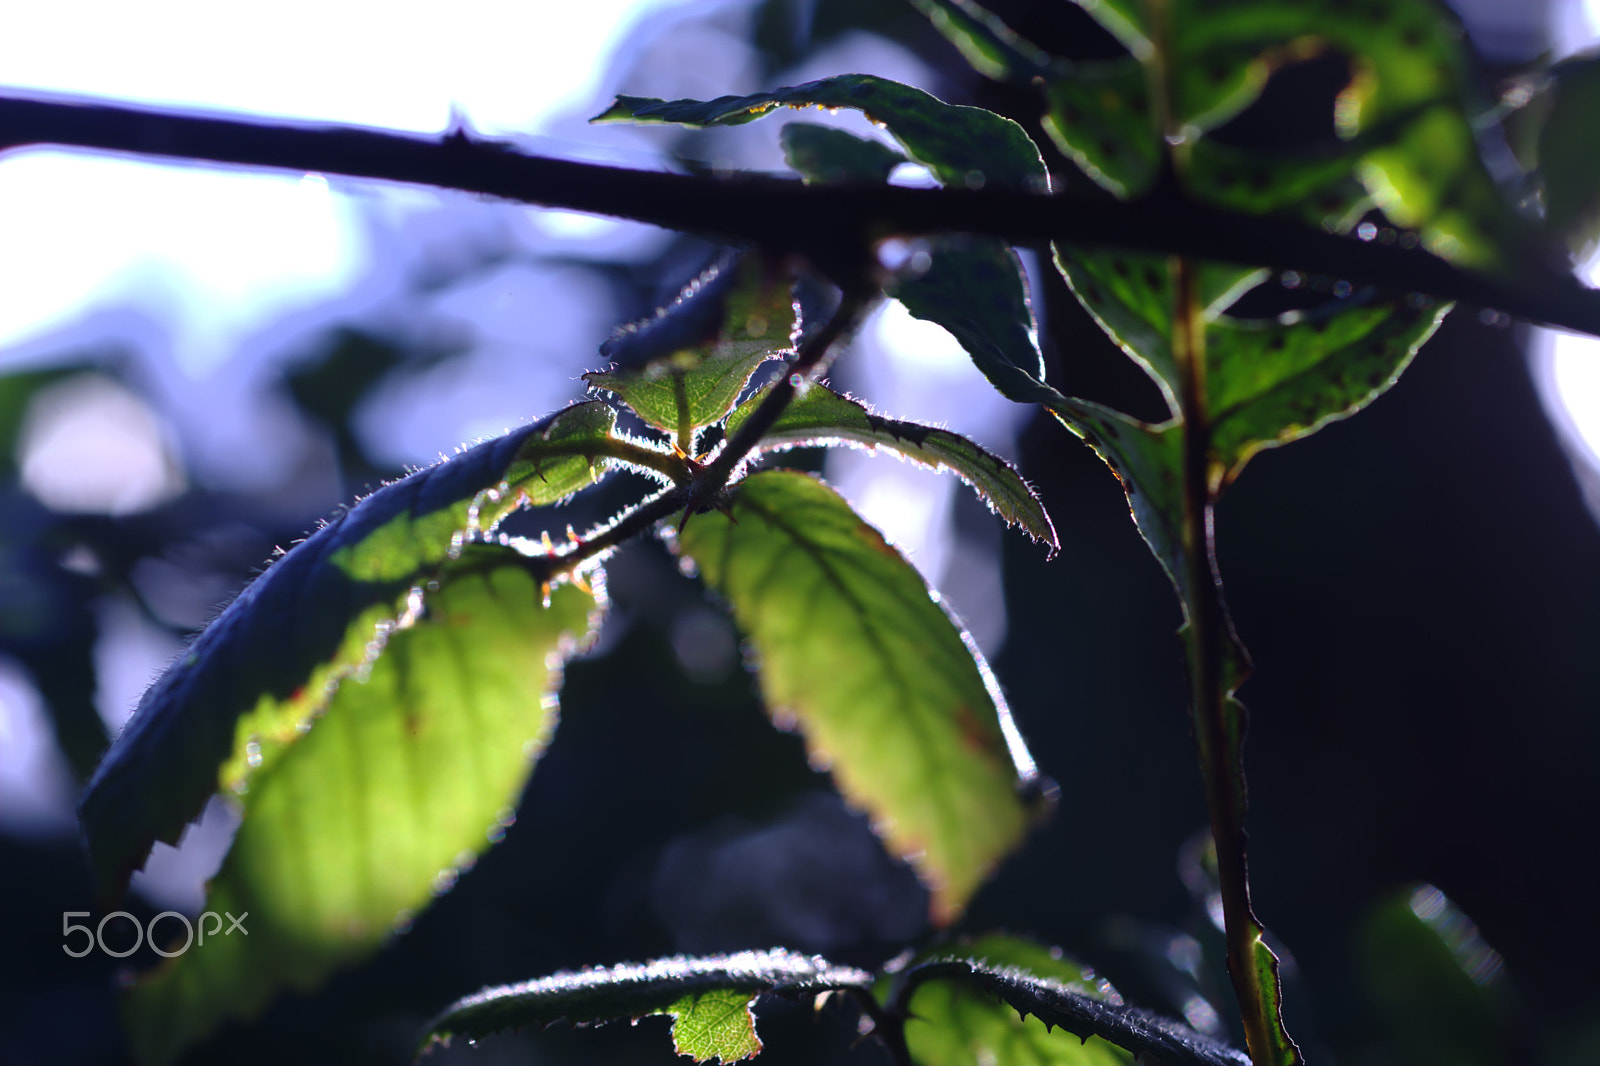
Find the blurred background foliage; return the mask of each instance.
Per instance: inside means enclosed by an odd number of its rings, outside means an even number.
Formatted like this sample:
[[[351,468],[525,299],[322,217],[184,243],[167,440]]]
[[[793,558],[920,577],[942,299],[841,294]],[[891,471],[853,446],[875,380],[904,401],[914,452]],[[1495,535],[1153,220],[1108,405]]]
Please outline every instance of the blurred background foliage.
[[[1249,684],[1253,867],[1258,912],[1289,948],[1289,1024],[1314,1063],[1591,1063],[1600,1051],[1600,775],[1600,532],[1529,376],[1523,328],[1487,324],[1470,309],[1454,313],[1397,387],[1360,417],[1258,460],[1221,505],[1221,565],[1256,672]],[[113,981],[122,967],[154,962],[148,946],[124,961],[63,954],[60,913],[97,909],[70,814],[70,798],[140,686],[231,591],[343,501],[470,436],[566,403],[612,326],[648,314],[712,254],[696,239],[610,224],[563,229],[526,209],[439,196],[437,209],[362,215],[374,271],[390,270],[386,299],[348,299],[299,332],[269,335],[246,368],[269,472],[229,478],[229,452],[188,427],[208,412],[164,371],[159,325],[138,322],[123,344],[100,339],[0,360],[0,686],[9,730],[0,838],[0,1061],[25,1064],[119,1062]],[[874,965],[926,931],[926,896],[806,764],[799,738],[769,728],[730,625],[657,543],[634,544],[608,566],[614,610],[600,648],[568,669],[560,730],[503,842],[382,953],[311,997],[287,996],[251,1027],[231,1026],[193,1060],[400,1062],[427,1016],[477,986],[627,958],[781,945]],[[1061,785],[1060,810],[977,898],[966,928],[1002,927],[1066,947],[1136,1001],[1224,1032],[1232,1015],[1198,830],[1206,820],[1186,721],[1175,603],[1103,465],[1052,422],[974,396],[946,365],[903,346],[893,374],[874,367],[884,337],[871,326],[834,375],[890,415],[959,420],[964,403],[987,419],[969,431],[1014,454],[1054,514],[1063,549],[1053,562],[962,495],[931,489],[943,538],[917,558],[975,626],[1043,769]],[[608,88],[667,97],[732,93],[860,69],[1016,117],[1050,153],[1029,91],[982,82],[902,0],[757,0],[699,5],[637,28],[614,58]],[[1154,416],[1159,398],[1048,270],[1033,272],[1051,377],[1074,393]],[[435,1053],[435,1061],[667,1061],[664,1022],[582,1033],[519,1034]],[[1333,56],[1285,70],[1231,132],[1240,139],[1331,136],[1324,117],[1349,68]],[[768,1061],[883,1061],[842,1003],[817,1014],[776,1003],[763,1013]],[[693,169],[778,168],[777,123],[733,131],[605,130]],[[1463,8],[1491,85],[1546,47],[1540,5]],[[991,5],[1028,38],[1071,58],[1101,55],[1110,42],[1070,4],[1019,0]],[[206,859],[162,856],[126,907],[143,919],[192,897]],[[568,507],[576,528],[612,513],[619,480]],[[1059,155],[1047,161],[1076,195],[1096,194]],[[214,817],[201,832],[214,861],[229,827]],[[849,484],[860,457],[844,456],[827,473]]]

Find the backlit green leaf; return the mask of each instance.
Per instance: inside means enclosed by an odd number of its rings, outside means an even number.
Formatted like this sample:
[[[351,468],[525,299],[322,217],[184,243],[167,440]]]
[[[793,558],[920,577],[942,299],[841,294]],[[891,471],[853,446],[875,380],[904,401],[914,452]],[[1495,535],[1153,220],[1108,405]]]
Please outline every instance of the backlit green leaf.
[[[780,107],[851,108],[882,124],[916,160],[929,168],[941,182],[956,187],[983,185],[1035,191],[1048,190],[1048,176],[1036,146],[1017,123],[981,108],[947,104],[919,89],[870,75],[850,74],[740,97],[726,96],[707,101],[655,99],[622,95],[594,121],[664,122],[698,126],[742,124],[767,114]]]
[[[1481,110],[1459,23],[1434,0],[1404,0],[1376,5],[1248,0],[1222,5],[1185,0],[1159,5],[1161,26],[1134,0],[1078,0],[1130,53],[1124,59],[1076,65],[1052,58],[1044,78],[1047,133],[1095,180],[1121,197],[1148,192],[1165,154],[1177,156],[1176,176],[1188,193],[1239,209],[1353,222],[1359,216],[1356,181],[1397,226],[1420,230],[1426,248],[1476,266],[1504,268],[1523,260],[1532,242],[1531,229],[1511,210],[1480,156],[1474,122]],[[1346,146],[1319,159],[1287,159],[1271,148],[1248,151],[1216,145],[1202,135],[1226,122],[1256,99],[1273,69],[1334,49],[1350,57],[1354,76],[1338,102],[1335,119]],[[1005,54],[987,39],[988,60],[977,65],[987,73],[1011,73]],[[1150,86],[1165,89],[1164,108],[1153,107]],[[1182,148],[1169,153],[1162,136],[1170,132]],[[948,29],[946,34],[975,36],[971,26]],[[1167,129],[1156,125],[1165,109]]]
[[[1047,134],[1089,177],[1114,194],[1127,199],[1147,193],[1160,167],[1162,141],[1150,103],[1147,72],[1141,64],[1129,58],[1095,63],[1074,64],[1053,70],[1043,83],[1047,109],[1041,123]]]
[[[716,1061],[725,1063],[755,1056],[763,1047],[756,1033],[750,996],[738,990],[718,990],[684,996],[665,1011],[673,1017],[672,1035],[676,1052],[699,1062]]]
[[[569,582],[553,589],[546,607],[542,568],[513,547],[475,543],[442,567],[420,613],[378,633],[384,651],[364,673],[343,680],[308,733],[255,775],[241,800],[243,820],[232,849],[209,889],[206,910],[240,916],[245,931],[213,937],[176,955],[128,991],[124,1011],[132,1044],[144,1061],[165,1061],[230,1017],[252,1017],[279,989],[313,989],[335,969],[366,956],[442,892],[504,831],[531,769],[553,733],[562,662],[594,631],[599,606],[594,594]]]
[[[637,370],[616,369],[583,375],[586,383],[617,395],[650,425],[671,435],[684,454],[696,455],[697,430],[720,421],[729,411],[760,364],[790,349],[797,318],[787,282],[772,274],[761,257],[745,256],[735,264],[717,267],[701,276],[676,299],[675,304],[658,312],[657,320],[686,312],[675,309],[699,300],[714,299],[722,305],[712,315],[719,324],[712,339],[681,347]],[[712,296],[702,292],[720,282],[724,287]],[[656,327],[656,320],[645,320],[640,332]],[[732,280],[722,280],[721,271],[732,271]]]
[[[1248,1066],[1249,1057],[1176,1021],[1123,1003],[1111,986],[1058,953],[1014,938],[995,936],[928,953],[895,979],[914,988],[906,1034],[916,1060],[931,1066],[956,1066],[995,1062],[1109,1066],[1138,1062],[1208,1066]]]
[[[729,514],[696,515],[678,538],[678,549],[697,564],[707,584],[724,598],[761,657],[760,682],[768,709],[778,723],[794,723],[804,732],[814,765],[830,768],[844,797],[868,813],[890,852],[910,861],[932,893],[932,918],[941,925],[953,921],[996,863],[1021,840],[1028,816],[1017,789],[1036,775],[988,668],[912,566],[832,490],[809,475],[765,470],[735,485]]]
[[[1506,267],[1517,258],[1523,227],[1501,195],[1478,152],[1472,77],[1461,26],[1441,5],[1425,0],[1399,0],[1370,11],[1344,11],[1331,4],[1317,12],[1320,34],[1355,57],[1355,78],[1342,96],[1337,117],[1344,136],[1397,125],[1389,143],[1365,152],[1357,173],[1381,209],[1397,225],[1419,229],[1426,247],[1445,257],[1484,267]]]
[[[698,958],[672,957],[641,965],[627,964],[553,975],[513,985],[488,988],[456,1002],[430,1023],[422,1038],[421,1051],[459,1036],[473,1040],[508,1029],[557,1023],[584,1024],[667,1013],[674,1017],[673,1036],[677,1052],[703,1062],[715,1058],[725,1063],[753,1055],[761,1049],[750,1007],[757,996],[769,993],[797,997],[846,988],[868,989],[873,979],[869,973],[780,950]]]
[[[1172,414],[1178,413],[1179,380],[1171,349],[1174,297],[1168,258],[1161,256],[1055,245],[1055,263],[1076,296],[1114,342],[1147,373],[1160,390]],[[1264,271],[1225,264],[1199,265],[1199,296],[1207,321],[1214,320],[1223,310],[1262,279]]]
[[[408,611],[413,590],[428,583],[470,536],[490,532],[505,515],[522,506],[555,503],[588,484],[614,462],[649,462],[659,472],[672,469],[675,459],[613,434],[615,413],[603,402],[577,403],[556,415],[386,486],[316,532],[274,564],[233,602],[145,694],[136,712],[104,758],[79,805],[97,881],[114,890],[139,865],[155,839],[173,843],[214,792],[239,794],[311,726],[341,681],[369,664],[382,628]]]
[[[1219,107],[1243,55],[1253,52],[1268,58],[1268,65],[1327,46],[1350,55],[1355,75],[1339,101],[1336,117],[1342,137],[1373,136],[1351,143],[1354,172],[1381,209],[1397,225],[1421,230],[1425,246],[1441,255],[1481,266],[1508,265],[1522,246],[1526,229],[1509,209],[1480,157],[1474,125],[1474,87],[1459,23],[1433,0],[1401,0],[1371,7],[1330,3],[1282,4],[1267,0],[1253,0],[1218,8],[1192,3],[1174,5],[1172,69],[1182,72],[1178,87],[1182,120],[1203,128],[1232,111],[1251,94],[1235,96]]]
[[[1199,268],[1207,356],[1205,416],[1210,429],[1211,484],[1215,492],[1230,482],[1258,450],[1304,437],[1329,422],[1352,414],[1393,384],[1449,308],[1416,308],[1401,302],[1376,306],[1356,301],[1299,314],[1290,322],[1240,320],[1219,313],[1261,276],[1224,265],[1202,264]],[[1153,378],[1176,417],[1180,382],[1171,349],[1173,290],[1165,261],[1158,257],[1074,249],[1058,251],[1057,264],[1080,300],[1113,339]],[[1096,448],[1130,488],[1137,521],[1168,570],[1176,575],[1177,528],[1181,518],[1180,451],[1158,460],[1147,434],[1117,430],[1101,413]],[[1045,395],[1038,399],[1068,421],[1084,421]],[[1121,446],[1108,438],[1108,432],[1126,438]]]
[[[1354,414],[1393,384],[1448,311],[1448,305],[1418,309],[1401,302],[1390,305],[1363,306],[1305,314],[1289,324],[1221,319],[1207,331],[1207,411],[1211,427],[1211,477],[1214,492],[1229,484],[1256,451],[1305,437],[1329,422]]]
[[[762,450],[849,443],[875,450],[882,448],[921,465],[950,470],[974,488],[981,498],[1009,524],[1018,525],[1054,551],[1058,546],[1050,520],[1036,494],[1008,463],[969,439],[941,429],[874,416],[864,405],[815,383],[790,403],[759,445]],[[733,412],[727,424],[731,435],[767,394],[763,390]]]
[[[1123,1066],[1133,1060],[1132,1054],[1094,1035],[1086,1040],[1065,1028],[1050,1028],[1037,1016],[1024,1017],[997,997],[965,979],[928,981],[918,986],[910,999],[905,1038],[914,1059],[923,1066],[978,1066],[989,1063],[1025,1064],[1029,1066]],[[1091,998],[1119,1005],[1122,1001],[1107,982],[1053,950],[1014,937],[992,934],[926,953],[912,966],[937,959],[964,959],[977,968],[991,970],[1014,969]]]
[[[1339,150],[1289,154],[1263,150],[1245,151],[1210,138],[1201,138],[1192,146],[1184,172],[1184,186],[1194,197],[1236,210],[1264,214],[1279,214],[1335,232],[1348,232],[1374,204],[1359,178],[1354,163],[1356,146],[1348,145]]]

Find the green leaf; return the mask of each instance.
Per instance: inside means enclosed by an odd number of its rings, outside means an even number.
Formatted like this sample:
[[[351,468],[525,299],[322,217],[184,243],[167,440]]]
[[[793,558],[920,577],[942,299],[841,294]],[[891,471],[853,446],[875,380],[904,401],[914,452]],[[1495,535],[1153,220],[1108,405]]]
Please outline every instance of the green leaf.
[[[1005,26],[996,16],[968,0],[911,0],[980,73],[993,79],[1019,84],[1037,81],[1046,94],[1047,106],[1041,125],[1052,141],[1092,179],[1121,198],[1147,192],[1160,166],[1161,141],[1149,103],[1148,73],[1140,62],[1131,57],[1103,62],[1069,62],[1052,57]],[[1149,52],[1148,41],[1113,9],[1118,5],[1100,4],[1092,10],[1120,27],[1112,32],[1129,31],[1135,54]]]
[[[1033,378],[1042,378],[1044,370],[1037,339],[1037,330],[1023,269],[1015,253],[1001,242],[977,239],[947,238],[934,243],[928,267],[923,273],[899,279],[889,291],[915,317],[934,322],[950,332],[979,366],[992,360],[1024,371]]]
[[[1569,248],[1576,262],[1588,260],[1600,239],[1600,137],[1594,119],[1600,108],[1600,55],[1590,52],[1566,59],[1551,69],[1547,108],[1537,134],[1536,148],[1546,227]]]
[[[724,598],[761,657],[760,680],[768,710],[780,724],[793,722],[803,730],[814,765],[829,767],[846,799],[867,811],[890,852],[910,861],[930,890],[932,919],[942,925],[955,919],[1001,857],[1019,843],[1029,819],[1017,789],[1036,774],[987,666],[911,565],[832,490],[809,475],[765,470],[734,486],[729,514],[696,515],[678,537],[678,550],[695,562],[708,585]]]
[[[1126,1005],[1110,986],[1057,952],[1007,937],[993,936],[945,950],[929,952],[926,960],[913,963],[897,979],[913,989],[906,1038],[916,1060],[929,1066],[951,1066],[995,1062],[1038,1063],[1047,1066],[1114,1066],[1135,1062],[1211,1066],[1248,1066],[1250,1060],[1241,1052],[1160,1015]]]
[[[977,363],[1020,368],[1033,379],[1043,377],[1043,359],[1038,346],[1036,325],[1024,271],[1015,253],[1001,241],[942,236],[927,241],[927,266],[919,272],[909,272],[896,279],[888,289],[913,316],[944,326]],[[892,151],[839,130],[791,124],[783,131],[809,131],[810,151],[803,159],[787,148],[791,163],[811,181],[830,180],[885,181],[897,155],[884,156],[878,153]]]
[[[738,990],[716,990],[686,996],[671,1005],[665,1012],[673,1017],[672,1035],[676,1052],[697,1062],[715,1061],[726,1063],[754,1056],[762,1050],[762,1041],[757,1037],[750,996]]]
[[[1443,256],[1474,265],[1507,267],[1519,260],[1529,232],[1500,194],[1477,149],[1473,76],[1458,21],[1432,0],[1401,0],[1370,8],[1330,3],[1282,4],[1267,0],[1251,0],[1216,9],[1192,3],[1175,5],[1170,68],[1181,72],[1177,88],[1181,120],[1204,129],[1227,117],[1255,95],[1232,84],[1243,58],[1253,52],[1265,60],[1255,65],[1261,78],[1272,65],[1323,44],[1350,55],[1355,75],[1339,101],[1336,115],[1341,135],[1351,139],[1350,164],[1374,201],[1397,226],[1420,229],[1425,246]]]
[[[888,181],[896,167],[909,161],[905,155],[881,142],[860,137],[840,129],[811,123],[791,122],[782,128],[779,138],[786,161],[810,183],[838,184],[853,183],[883,184]]]
[[[1360,299],[1296,314],[1283,322],[1242,320],[1219,313],[1261,275],[1222,265],[1199,265],[1207,357],[1206,419],[1210,430],[1213,492],[1228,485],[1257,451],[1307,436],[1327,423],[1354,413],[1391,386],[1448,311],[1448,306],[1415,307],[1400,301],[1375,306]],[[1160,388],[1171,412],[1178,415],[1179,374],[1171,353],[1173,290],[1165,262],[1159,257],[1057,248],[1057,264],[1076,295],[1106,331]],[[1128,458],[1116,469],[1140,480]]]
[[[741,97],[726,96],[707,101],[675,100],[622,96],[592,121],[662,122],[698,126],[743,124],[781,107],[851,108],[888,129],[914,159],[928,167],[943,184],[961,187],[984,185],[1030,191],[1049,191],[1048,176],[1037,148],[1018,124],[982,108],[946,104],[920,89],[868,75],[842,75]]]
[[[1172,415],[1178,414],[1179,375],[1171,350],[1174,296],[1168,260],[1165,256],[1060,246],[1054,245],[1056,265],[1075,295],[1108,335],[1158,386]],[[1200,264],[1200,299],[1207,321],[1215,320],[1227,306],[1264,277],[1264,271],[1225,264]]]
[[[858,444],[872,451],[882,448],[927,467],[950,470],[972,487],[991,509],[1009,524],[1019,525],[1053,552],[1059,547],[1051,521],[1036,494],[1008,463],[967,438],[941,429],[875,416],[862,404],[815,383],[791,401],[758,446],[763,451],[844,443]],[[734,411],[728,421],[728,433],[733,434],[771,388],[759,392]]]
[[[1125,492],[1136,526],[1186,604],[1189,586],[1186,568],[1183,564],[1183,495],[1182,480],[1183,426],[1178,420],[1152,426],[1134,419],[1120,412],[1088,401],[1064,396],[1047,386],[1049,393],[1039,401],[1073,433],[1084,439],[1117,476]]]
[[[1122,1066],[1132,1061],[1132,1054],[1094,1035],[1085,1040],[1064,1028],[1050,1028],[1037,1016],[1024,1017],[1002,1000],[964,979],[930,980],[917,985],[909,1001],[905,1037],[913,1059],[924,1066],[972,1066],[985,1063],[1026,1063],[1041,1066]],[[1123,1002],[1108,982],[1049,948],[1010,936],[992,934],[926,953],[913,964],[960,958],[977,969],[1021,971],[1084,996],[1114,1004]]]
[[[583,1024],[668,1013],[674,1017],[673,1035],[677,1052],[703,1062],[715,1058],[725,1063],[754,1055],[761,1047],[750,1006],[758,995],[772,993],[796,998],[838,989],[868,989],[873,979],[869,973],[781,950],[696,958],[672,957],[641,965],[624,964],[550,976],[514,985],[488,988],[458,1001],[427,1025],[418,1052],[460,1036],[474,1040],[506,1029],[558,1023]]]
[[[969,348],[975,365],[1001,394],[1016,402],[1037,403],[1045,407],[1074,434],[1085,439],[1122,482],[1136,526],[1182,595],[1186,587],[1185,569],[1182,565],[1182,425],[1177,420],[1153,426],[1091,401],[1066,396],[1042,381],[1042,368],[1028,358],[1019,364],[1012,352],[994,346]],[[1205,276],[1216,279],[1209,287],[1216,290],[1229,275],[1226,267]],[[1213,297],[1219,307],[1229,298],[1226,290]]]
[[[1353,136],[1364,130],[1397,127],[1382,146],[1364,153],[1357,173],[1380,208],[1397,225],[1420,229],[1424,246],[1442,256],[1475,266],[1509,268],[1519,260],[1528,229],[1509,207],[1489,173],[1478,150],[1472,70],[1459,23],[1439,5],[1423,0],[1398,0],[1372,13],[1336,10],[1332,5],[1318,12],[1321,35],[1354,57],[1355,77],[1341,98],[1337,115],[1343,135]]]
[[[442,568],[419,614],[377,634],[384,650],[364,674],[344,679],[309,733],[256,774],[242,800],[243,820],[232,849],[209,890],[206,910],[240,917],[244,931],[211,938],[177,954],[127,992],[124,1012],[132,1045],[143,1061],[166,1061],[231,1017],[252,1017],[282,987],[309,991],[331,972],[370,953],[442,892],[502,833],[533,765],[553,734],[562,661],[593,633],[600,607],[593,593],[568,582],[544,594],[545,567],[509,546],[474,543]]]
[[[1183,177],[1186,190],[1197,198],[1238,211],[1282,215],[1337,233],[1347,233],[1373,206],[1372,199],[1356,174],[1355,159],[1359,145],[1347,145],[1339,150],[1292,154],[1258,150],[1246,151],[1210,138],[1201,138],[1192,145]],[[1374,143],[1379,138],[1364,136],[1365,142]]]
[[[471,537],[489,533],[503,517],[519,507],[555,503],[592,482],[612,463],[651,463],[658,472],[672,469],[675,459],[612,433],[616,413],[600,401],[578,404],[544,420],[384,487],[312,535],[275,563],[231,604],[149,690],[98,768],[78,807],[98,882],[115,891],[158,839],[173,843],[213,793],[242,794],[255,774],[267,768],[321,715],[340,682],[368,665],[382,630],[411,609],[412,590],[425,586]]]
[[[1475,122],[1480,106],[1459,23],[1432,0],[1402,0],[1375,6],[1247,0],[1225,5],[1179,0],[1161,6],[1167,25],[1158,34],[1134,0],[1077,0],[1083,8],[1127,46],[1129,57],[1093,65],[1053,61],[1044,80],[1047,132],[1085,171],[1118,196],[1131,197],[1149,191],[1165,151],[1147,86],[1167,86],[1169,123],[1195,161],[1180,163],[1177,176],[1188,193],[1246,210],[1317,215],[1349,222],[1356,218],[1353,178],[1396,225],[1420,230],[1426,248],[1471,265],[1507,269],[1522,261],[1533,242],[1531,228],[1509,208],[1478,152]],[[1341,136],[1351,140],[1344,151],[1322,160],[1287,160],[1270,149],[1248,152],[1216,146],[1201,135],[1231,119],[1257,98],[1271,71],[1330,47],[1350,56],[1355,77],[1339,99],[1336,116]]]
[[[1400,301],[1390,305],[1364,306],[1308,313],[1287,324],[1221,319],[1207,332],[1207,412],[1211,428],[1210,476],[1214,493],[1229,484],[1255,452],[1305,437],[1328,423],[1356,413],[1394,384],[1421,345],[1431,336],[1448,311],[1449,305],[1419,308]]]
[[[712,312],[718,324],[709,342],[692,341],[640,369],[585,373],[584,380],[593,387],[614,393],[650,425],[670,435],[685,455],[696,455],[698,430],[721,420],[731,409],[758,366],[790,349],[798,321],[787,283],[773,275],[759,256],[745,256],[737,263],[713,267],[685,289],[676,301],[634,329],[636,333],[662,328],[658,323],[687,311],[681,308],[709,299],[721,305]]]
[[[911,0],[912,4],[932,22],[936,29],[952,43],[978,72],[992,79],[1016,83],[1026,83],[1049,68],[1051,58],[1035,46],[1021,38],[992,14],[969,0]]]
[[[1119,40],[1132,55],[1142,60],[1153,54],[1152,35],[1147,22],[1146,5],[1142,0],[1073,0],[1104,28]]]
[[[1487,1066],[1512,1060],[1520,1036],[1500,956],[1485,942],[1470,919],[1433,885],[1418,885],[1393,894],[1372,909],[1360,923],[1358,941],[1363,983],[1397,1053],[1409,1061],[1448,1062],[1471,1066]]]
[[[1162,142],[1150,102],[1147,72],[1142,64],[1130,58],[1103,62],[1063,65],[1044,79],[1043,86],[1047,105],[1042,125],[1048,135],[1089,177],[1119,198],[1138,197],[1149,190],[1161,166]]]

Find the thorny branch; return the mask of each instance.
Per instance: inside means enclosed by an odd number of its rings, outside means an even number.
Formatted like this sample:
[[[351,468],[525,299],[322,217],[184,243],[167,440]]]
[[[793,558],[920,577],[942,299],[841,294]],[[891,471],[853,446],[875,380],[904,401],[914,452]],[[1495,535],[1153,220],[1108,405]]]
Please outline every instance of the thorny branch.
[[[830,274],[852,270],[871,243],[888,236],[960,232],[996,237],[1035,248],[1048,241],[1109,246],[1287,269],[1487,307],[1540,323],[1600,336],[1600,296],[1551,264],[1510,264],[1504,275],[1466,269],[1423,250],[1335,235],[1280,218],[1232,212],[1165,195],[1135,201],[1086,203],[1065,196],[1007,191],[822,185],[764,176],[710,178],[634,170],[517,154],[504,145],[456,133],[434,139],[352,128],[270,124],[87,103],[0,96],[0,150],[36,145],[57,145],[224,164],[294,170],[429,185],[533,204],[615,216],[805,256]]]

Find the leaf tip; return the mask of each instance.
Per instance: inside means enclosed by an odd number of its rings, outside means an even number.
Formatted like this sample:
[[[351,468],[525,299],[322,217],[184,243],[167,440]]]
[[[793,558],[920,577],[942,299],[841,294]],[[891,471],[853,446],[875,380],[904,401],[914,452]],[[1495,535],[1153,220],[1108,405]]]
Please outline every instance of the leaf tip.
[[[594,124],[617,121],[624,121],[633,117],[634,109],[628,102],[631,98],[619,94],[602,112],[590,118],[587,122]]]

